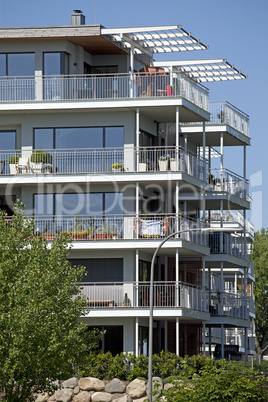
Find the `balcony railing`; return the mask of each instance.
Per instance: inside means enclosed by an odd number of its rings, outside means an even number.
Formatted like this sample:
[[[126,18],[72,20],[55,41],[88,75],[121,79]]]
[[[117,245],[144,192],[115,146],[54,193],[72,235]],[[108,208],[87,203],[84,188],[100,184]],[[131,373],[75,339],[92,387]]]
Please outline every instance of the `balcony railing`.
[[[208,91],[202,86],[198,84],[182,73],[158,73],[150,74],[131,73],[127,74],[84,75],[70,75],[23,77],[1,77],[0,82],[0,102],[42,101],[75,100],[89,100],[145,98],[182,97],[203,109],[208,111]]]
[[[230,233],[226,233],[220,232],[222,233],[214,233],[210,234],[210,250],[211,254],[228,254],[237,257],[247,259],[247,245],[243,237],[239,235],[233,235]],[[215,231],[217,230],[215,227]]]
[[[165,238],[168,235],[179,230],[190,230],[177,236],[179,238],[208,247],[208,233],[200,231],[191,231],[191,229],[204,227],[202,222],[180,215],[181,216],[163,214],[153,215],[145,215],[134,216],[128,215],[121,215],[81,216],[56,216],[34,217],[35,223],[36,233],[44,236],[47,240],[51,240],[60,233],[63,232],[74,241],[86,240],[90,241],[105,240],[114,240],[121,239],[130,240],[139,239],[148,240]]]
[[[35,163],[37,162],[32,151],[21,150],[11,151],[0,151],[0,174],[81,174],[137,172],[181,171],[186,173],[201,180],[208,181],[208,162],[202,158],[180,147],[124,147],[120,148],[63,149],[57,150],[53,150],[49,149],[43,150],[46,154],[47,163]],[[16,162],[11,165],[9,163],[12,155],[16,155],[12,163],[16,158]]]
[[[229,103],[225,101],[209,101],[209,111],[211,115],[210,121],[206,124],[226,124],[247,136],[249,136],[249,116],[234,106]]]
[[[82,295],[85,295],[91,309],[108,308],[149,308],[150,282],[123,282],[121,283],[82,283],[81,291]],[[208,300],[206,292],[200,287],[195,285],[181,282],[154,282],[153,289],[153,304],[154,308],[185,308],[203,311],[208,311]]]
[[[226,169],[210,169],[210,175],[209,180],[212,191],[219,192],[227,192],[232,194],[238,197],[246,200],[249,189],[249,184],[247,180],[236,174]]]
[[[216,223],[221,221],[221,216],[223,220],[223,222],[232,223],[236,223],[240,225],[242,226],[240,227],[246,227],[246,232],[247,232],[252,236],[254,236],[254,225],[252,221],[249,219],[247,217],[245,222],[243,214],[242,212],[238,210],[234,211],[230,210],[232,211],[223,211],[223,214],[220,213],[220,211],[211,211],[210,220],[211,222]]]
[[[226,316],[236,318],[245,319],[249,319],[249,312],[248,301],[242,296],[229,293],[223,293],[217,292],[219,293],[212,293],[210,297],[210,301],[209,310],[212,316]]]

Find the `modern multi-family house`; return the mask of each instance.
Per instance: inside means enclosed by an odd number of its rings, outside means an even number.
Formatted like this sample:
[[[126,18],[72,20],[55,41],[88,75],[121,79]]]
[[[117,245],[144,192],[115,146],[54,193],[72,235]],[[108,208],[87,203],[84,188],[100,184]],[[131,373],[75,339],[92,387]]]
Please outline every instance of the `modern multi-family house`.
[[[50,242],[59,231],[67,232],[72,240],[70,259],[73,263],[86,265],[87,271],[82,290],[88,299],[90,311],[84,319],[90,327],[106,328],[102,350],[115,352],[126,351],[146,354],[148,345],[149,294],[150,265],[153,253],[162,240],[171,233],[181,231],[164,244],[156,260],[153,289],[154,351],[168,350],[181,355],[198,353],[206,348],[212,353],[211,345],[220,343],[222,357],[226,342],[233,343],[243,339],[245,355],[249,352],[248,335],[254,316],[254,305],[251,291],[254,275],[247,254],[248,235],[246,213],[250,206],[250,199],[247,193],[246,164],[246,148],[250,143],[247,115],[227,102],[209,101],[209,90],[203,85],[215,81],[241,80],[246,77],[223,59],[217,60],[155,61],[153,55],[159,53],[205,50],[206,46],[179,26],[120,28],[105,28],[100,25],[85,25],[85,19],[81,12],[74,12],[70,26],[15,28],[0,28],[0,189],[1,208],[12,215],[14,202],[18,197],[25,203],[27,214],[35,219],[37,233],[41,233]],[[227,169],[224,153],[226,147],[243,147],[244,173],[242,177]],[[210,234],[202,229],[210,226],[215,230]]]

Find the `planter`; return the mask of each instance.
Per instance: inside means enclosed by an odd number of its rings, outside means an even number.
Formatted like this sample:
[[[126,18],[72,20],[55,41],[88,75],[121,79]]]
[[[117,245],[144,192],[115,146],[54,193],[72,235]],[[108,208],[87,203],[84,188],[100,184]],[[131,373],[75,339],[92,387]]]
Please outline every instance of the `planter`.
[[[95,234],[94,237],[94,239],[106,239],[107,237],[108,236],[104,233],[98,233],[100,234]]]
[[[170,161],[170,170],[172,171],[176,171],[176,162],[175,158],[171,158]]]
[[[112,172],[122,172],[122,169],[120,168],[112,168]]]
[[[9,164],[10,172],[10,174],[16,174],[17,173],[17,169],[16,166],[18,165],[14,164]]]
[[[139,171],[147,171],[147,163],[141,162],[139,164]]]
[[[47,240],[52,241],[53,239],[53,234],[44,234],[44,238]]]
[[[160,172],[161,171],[167,171],[168,169],[168,160],[164,160],[164,161],[159,160],[158,163]]]

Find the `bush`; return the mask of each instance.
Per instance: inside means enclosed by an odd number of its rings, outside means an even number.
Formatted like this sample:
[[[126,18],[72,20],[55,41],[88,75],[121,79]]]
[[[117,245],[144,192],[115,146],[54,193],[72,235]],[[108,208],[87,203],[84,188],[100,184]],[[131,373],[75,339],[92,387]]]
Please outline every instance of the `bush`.
[[[42,150],[34,150],[31,155],[31,157],[30,159],[32,163],[51,163],[52,159],[51,155]]]
[[[9,155],[8,162],[10,164],[14,164],[18,163],[19,159],[19,155],[11,155],[10,157]]]

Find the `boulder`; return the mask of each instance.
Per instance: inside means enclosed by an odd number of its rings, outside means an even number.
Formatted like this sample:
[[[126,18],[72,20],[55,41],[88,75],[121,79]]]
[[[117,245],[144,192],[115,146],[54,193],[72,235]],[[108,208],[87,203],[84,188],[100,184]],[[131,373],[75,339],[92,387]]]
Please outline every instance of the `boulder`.
[[[56,401],[65,402],[70,402],[72,400],[73,394],[73,389],[68,388],[64,388],[64,389],[57,390],[55,393],[55,399]]]
[[[112,395],[110,393],[100,392],[95,392],[92,396],[91,398],[92,402],[111,402],[112,400]]]
[[[136,379],[135,379],[127,386],[126,391],[132,398],[139,398],[146,395],[146,384],[144,380]]]
[[[81,390],[86,391],[94,390],[95,391],[100,391],[104,390],[105,386],[104,382],[96,378],[92,377],[84,377],[86,378],[81,378],[79,381],[79,386]]]
[[[44,394],[39,394],[36,400],[36,402],[47,402],[49,397],[48,393],[42,393]]]
[[[123,393],[126,391],[126,387],[124,383],[120,380],[116,378],[115,378],[105,386],[105,391],[113,394],[114,393]]]
[[[161,378],[159,377],[153,377],[152,380],[152,388],[155,393],[156,394],[152,395],[152,401],[153,401],[157,400],[160,396],[163,388],[163,382]],[[147,396],[149,395],[148,390],[148,385],[147,383],[147,388],[146,390]]]
[[[78,387],[78,381],[76,377],[71,377],[73,378],[70,378],[62,383],[62,387],[65,388],[69,388],[74,389],[77,385]]]
[[[80,390],[79,386],[76,386],[74,389],[74,394],[77,395],[78,394]]]
[[[134,400],[128,395],[124,395],[118,398],[114,399],[113,398],[113,402],[131,402]],[[134,401],[136,402],[136,400]]]
[[[73,401],[74,402],[90,402],[91,400],[91,392],[83,391],[80,392],[76,395],[74,396]]]

